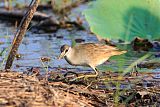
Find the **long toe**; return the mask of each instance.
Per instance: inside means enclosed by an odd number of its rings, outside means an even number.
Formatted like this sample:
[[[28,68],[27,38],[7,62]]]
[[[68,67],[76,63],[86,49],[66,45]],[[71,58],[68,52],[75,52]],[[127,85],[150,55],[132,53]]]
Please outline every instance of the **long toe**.
[[[72,80],[73,81],[77,80],[78,79],[85,78],[83,79],[94,78],[100,77],[96,74],[91,74],[93,75],[85,75],[79,76]]]

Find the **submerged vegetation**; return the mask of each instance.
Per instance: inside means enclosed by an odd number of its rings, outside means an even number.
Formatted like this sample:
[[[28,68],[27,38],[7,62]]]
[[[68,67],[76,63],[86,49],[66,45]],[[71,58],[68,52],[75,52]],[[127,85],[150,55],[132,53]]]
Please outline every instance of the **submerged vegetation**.
[[[28,12],[30,0],[6,0],[0,2],[3,4],[0,11],[0,19],[4,24],[0,25],[6,29],[12,34],[5,36],[6,31],[2,30],[0,33],[1,37],[0,38],[0,88],[0,106],[29,106],[33,107],[38,106],[48,107],[52,106],[59,107],[83,107],[85,106],[90,107],[94,106],[98,107],[109,106],[159,106],[160,92],[160,34],[160,13],[158,12],[160,9],[160,0],[119,0],[117,3],[117,0],[66,0],[41,0],[39,6],[30,23],[28,21],[29,26],[27,31],[22,34],[19,33],[22,28],[25,32],[23,25],[26,26],[20,20],[24,17],[24,22],[28,14],[24,15],[24,11]],[[85,42],[98,42],[117,47],[122,50],[126,50],[128,52],[123,55],[111,57],[105,64],[99,66],[100,75],[97,77],[86,78],[85,75],[92,74],[92,70],[88,68],[71,66],[63,60],[57,60],[57,57],[60,53],[60,48],[64,43],[73,46]],[[20,46],[17,52],[13,49],[14,53],[10,56],[14,59],[13,64],[8,60],[13,66],[9,69],[4,69],[10,50],[14,45],[19,43]],[[15,42],[18,34],[22,36],[22,42]],[[16,28],[18,33],[14,35]],[[38,0],[33,0],[32,3]],[[21,27],[16,27],[20,24]]]

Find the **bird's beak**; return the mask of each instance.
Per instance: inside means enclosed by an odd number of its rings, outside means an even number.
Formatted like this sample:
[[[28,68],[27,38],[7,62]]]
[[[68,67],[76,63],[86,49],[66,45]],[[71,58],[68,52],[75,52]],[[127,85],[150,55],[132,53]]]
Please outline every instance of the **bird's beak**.
[[[63,58],[65,56],[65,52],[62,52],[59,56],[58,58],[59,60]]]

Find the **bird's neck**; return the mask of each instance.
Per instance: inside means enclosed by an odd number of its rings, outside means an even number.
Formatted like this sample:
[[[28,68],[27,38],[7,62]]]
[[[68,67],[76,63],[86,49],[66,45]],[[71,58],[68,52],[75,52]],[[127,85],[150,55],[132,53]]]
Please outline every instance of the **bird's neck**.
[[[71,59],[73,55],[74,51],[71,47],[68,49],[68,51],[65,56],[67,59]]]
[[[65,56],[66,61],[70,64],[73,65],[74,55],[74,49],[72,49],[71,46]]]

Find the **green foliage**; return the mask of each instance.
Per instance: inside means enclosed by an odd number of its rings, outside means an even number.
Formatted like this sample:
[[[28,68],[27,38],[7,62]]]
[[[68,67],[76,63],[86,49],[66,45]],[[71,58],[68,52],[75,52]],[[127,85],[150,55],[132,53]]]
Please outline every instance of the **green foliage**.
[[[126,41],[130,41],[134,38],[138,36],[139,37],[149,39],[151,40],[160,38],[160,0],[95,0],[97,1],[91,3],[91,7],[83,12],[90,26],[91,30],[91,31],[100,36],[103,38],[116,39],[120,39]]]
[[[75,39],[72,39],[72,43],[71,45],[73,48],[76,44],[76,43]]]

